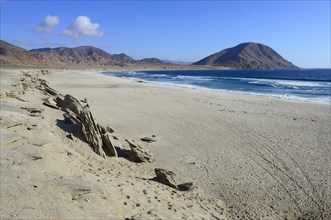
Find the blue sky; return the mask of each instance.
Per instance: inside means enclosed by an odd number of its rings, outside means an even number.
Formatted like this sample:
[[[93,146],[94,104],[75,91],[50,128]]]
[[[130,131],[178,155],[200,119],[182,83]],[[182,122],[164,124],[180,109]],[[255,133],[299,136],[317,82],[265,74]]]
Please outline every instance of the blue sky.
[[[265,44],[273,48],[284,57],[300,67],[309,68],[330,68],[330,6],[330,1],[104,1],[60,1],[56,0],[42,1],[25,1],[1,0],[1,39],[27,49],[45,47],[57,47],[61,46],[72,47],[84,45],[89,45],[101,48],[112,54],[123,52],[136,59],[148,57],[157,57],[163,59],[183,61],[196,61],[208,55],[243,42],[256,42]]]

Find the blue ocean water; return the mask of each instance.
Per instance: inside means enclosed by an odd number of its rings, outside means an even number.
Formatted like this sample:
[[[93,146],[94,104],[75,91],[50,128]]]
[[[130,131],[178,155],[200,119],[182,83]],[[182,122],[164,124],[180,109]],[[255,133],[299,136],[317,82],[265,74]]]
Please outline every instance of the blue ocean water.
[[[301,69],[299,70],[173,70],[151,71],[129,71],[105,72],[104,74],[120,77],[141,80],[148,82],[173,85],[192,88],[201,88],[240,93],[278,97],[283,98],[331,104],[331,69]]]

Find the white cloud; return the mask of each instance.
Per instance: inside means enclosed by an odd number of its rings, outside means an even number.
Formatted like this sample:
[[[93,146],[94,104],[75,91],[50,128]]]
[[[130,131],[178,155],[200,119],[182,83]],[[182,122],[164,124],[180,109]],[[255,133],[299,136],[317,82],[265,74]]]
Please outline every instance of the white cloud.
[[[37,32],[48,33],[52,32],[55,27],[59,24],[59,18],[57,16],[53,16],[50,15],[46,16],[43,22],[42,22],[33,29],[33,31]]]
[[[104,36],[103,35],[103,32],[102,32],[97,29],[101,26],[97,23],[92,23],[89,17],[85,16],[79,16],[73,21],[69,27],[62,32],[63,35],[76,39],[79,39],[85,36],[100,37]]]

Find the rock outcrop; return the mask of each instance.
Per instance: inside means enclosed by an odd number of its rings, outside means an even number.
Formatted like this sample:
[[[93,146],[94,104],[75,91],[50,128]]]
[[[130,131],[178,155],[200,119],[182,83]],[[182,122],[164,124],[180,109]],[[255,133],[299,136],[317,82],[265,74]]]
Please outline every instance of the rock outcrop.
[[[90,109],[87,102],[85,106],[84,106],[74,97],[68,94],[64,96],[55,90],[51,88],[47,85],[46,81],[39,78],[31,75],[28,73],[24,73],[24,77],[19,84],[23,89],[30,88],[35,88],[39,89],[49,96],[42,104],[51,108],[57,109],[61,108],[64,112],[65,124],[79,124],[80,127],[86,141],[92,148],[96,153],[105,158],[107,156],[113,156],[117,157],[117,153],[111,138],[110,133],[114,132],[111,128],[107,127],[106,128],[95,122],[94,118]],[[42,113],[44,109],[37,107],[22,107],[22,109],[28,111],[30,116],[37,117],[42,117]],[[68,135],[72,140],[72,133]],[[18,95],[12,94],[13,97],[17,97]]]
[[[57,99],[57,104],[61,107],[66,108],[64,109],[69,109],[78,116],[80,116],[83,110],[83,107],[77,99],[72,96],[67,94],[64,98],[63,100],[60,98]]]
[[[144,137],[139,140],[149,143],[155,142],[156,141],[156,137],[157,136],[153,135],[150,137]]]
[[[103,157],[107,157],[103,149],[103,141],[93,117],[91,112],[89,108],[88,107],[84,107],[80,114],[80,116],[82,127],[82,131],[86,140],[91,146],[96,153]]]
[[[129,160],[140,163],[152,162],[153,159],[149,150],[139,145],[133,140],[124,139],[129,144],[130,150],[120,149],[124,147],[118,137],[111,134],[115,131],[109,126],[105,127],[96,122],[90,109],[87,97],[81,101],[68,94],[64,96],[47,85],[46,81],[32,76],[26,75],[27,76],[22,83],[22,87],[38,88],[46,94],[50,96],[44,100],[43,104],[51,108],[64,110],[64,124],[71,125],[75,124],[80,126],[83,135],[87,143],[90,145],[94,152],[104,158],[108,156],[113,157],[118,157],[118,153],[116,148],[119,148],[120,152],[129,157]],[[176,183],[176,175],[171,171],[159,168],[155,168],[155,172],[156,176],[154,180],[179,190],[186,191],[193,189],[193,182],[187,182],[179,184]],[[44,109],[37,107],[22,107],[22,109],[27,110],[31,115],[36,117],[40,116]],[[156,141],[154,134],[153,136],[141,138],[141,141],[150,143]],[[74,141],[74,136],[70,131],[67,137]],[[84,103],[84,107],[81,103]]]
[[[159,168],[155,168],[155,172],[156,176],[154,179],[156,181],[162,183],[171,187],[177,189],[181,191],[188,191],[194,189],[193,182],[186,182],[179,184],[177,184],[176,175],[171,171],[165,169]]]
[[[50,97],[46,99],[43,103],[44,105],[55,109],[59,109],[56,102],[55,102],[53,97]]]
[[[174,173],[171,171],[159,168],[155,168],[156,180],[159,182],[169,186],[173,188],[177,189],[177,184],[175,178],[175,173]]]
[[[40,84],[39,88],[50,95],[52,96],[45,100],[43,104],[47,106],[52,108],[56,108],[60,107],[64,111],[65,123],[72,124],[79,123],[83,134],[85,139],[96,153],[105,158],[107,156],[113,156],[117,157],[117,153],[115,148],[112,143],[111,138],[108,131],[113,129],[105,128],[95,122],[94,118],[87,102],[85,106],[84,106],[74,97],[68,94],[64,96],[48,86],[44,80],[40,80]],[[84,100],[87,101],[87,99]]]
[[[133,160],[140,163],[141,162],[151,162],[152,158],[150,153],[147,151],[148,150],[141,147],[141,146],[137,144],[132,140],[130,141],[126,139],[125,141],[129,144],[131,150],[130,153],[131,158],[132,156],[132,160]]]

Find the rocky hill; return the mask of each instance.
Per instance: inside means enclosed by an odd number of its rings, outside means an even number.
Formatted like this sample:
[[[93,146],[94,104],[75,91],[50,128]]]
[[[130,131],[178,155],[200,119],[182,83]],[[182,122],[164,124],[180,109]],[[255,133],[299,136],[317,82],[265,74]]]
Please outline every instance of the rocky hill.
[[[221,66],[230,68],[235,69],[297,69],[297,67],[290,62],[284,59],[284,58],[271,48],[265,45],[257,43],[247,42],[249,43],[243,43],[231,48],[228,48],[216,53],[206,57],[201,60],[197,62],[193,63],[193,65]]]
[[[166,63],[157,58],[145,58],[140,60],[137,62],[144,64],[164,64]]]
[[[8,43],[4,41],[0,40],[0,64],[9,65],[32,66],[40,65],[49,66],[124,66],[128,64],[137,63],[136,60],[123,53],[117,54],[112,55],[101,49],[95,47],[89,46],[83,46],[72,48],[63,47],[53,48],[48,48],[34,49],[29,51],[24,49]]]
[[[9,64],[10,65],[34,65],[38,64],[38,59],[32,54],[28,51],[22,48],[15,46],[4,41],[0,40],[0,64],[3,65]]]
[[[125,54],[116,54],[112,55],[98,48],[90,46],[79,46],[81,47],[69,48],[64,47],[54,48],[48,48],[34,49],[29,51],[34,54],[39,58],[41,62],[45,62],[45,58],[49,57],[54,57],[53,60],[55,59],[67,64],[76,64],[99,65],[124,65],[128,63],[132,63],[136,61]]]
[[[136,60],[129,56],[123,53],[119,53],[121,54],[114,54],[112,55],[112,59],[118,61],[118,62],[131,63],[136,63]]]

